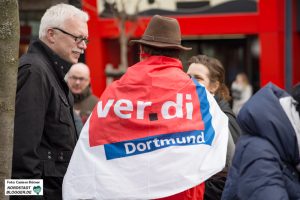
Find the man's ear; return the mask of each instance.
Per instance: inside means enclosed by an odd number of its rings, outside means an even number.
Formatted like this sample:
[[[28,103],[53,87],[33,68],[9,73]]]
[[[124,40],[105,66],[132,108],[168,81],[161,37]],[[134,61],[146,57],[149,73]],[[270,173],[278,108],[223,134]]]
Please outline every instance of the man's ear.
[[[55,33],[53,29],[48,29],[46,34],[46,38],[49,43],[55,43]]]
[[[142,61],[143,59],[144,50],[142,45],[139,45],[139,60]]]
[[[140,53],[144,53],[144,49],[142,45],[139,45],[139,49]]]

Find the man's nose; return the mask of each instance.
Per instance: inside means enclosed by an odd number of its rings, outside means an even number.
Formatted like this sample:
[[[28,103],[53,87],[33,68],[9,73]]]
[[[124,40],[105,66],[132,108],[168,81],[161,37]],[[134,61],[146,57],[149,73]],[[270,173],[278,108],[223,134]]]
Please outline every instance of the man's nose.
[[[85,41],[83,40],[79,43],[79,47],[84,50],[87,48],[87,45]]]
[[[76,84],[80,84],[81,82],[81,80],[80,79],[76,79],[75,82]]]

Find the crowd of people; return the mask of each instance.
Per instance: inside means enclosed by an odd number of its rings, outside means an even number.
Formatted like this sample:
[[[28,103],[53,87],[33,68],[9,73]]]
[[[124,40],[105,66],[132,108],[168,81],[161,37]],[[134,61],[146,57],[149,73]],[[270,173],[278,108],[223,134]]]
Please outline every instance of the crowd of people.
[[[49,8],[42,17],[39,32],[39,39],[31,42],[27,53],[20,58],[17,87],[12,172],[12,179],[43,179],[43,196],[37,199],[110,199],[207,199],[222,199],[226,200],[243,199],[300,199],[300,84],[296,85],[291,94],[271,83],[263,87],[253,95],[252,87],[245,73],[238,74],[230,89],[225,85],[225,69],[218,59],[204,55],[195,55],[190,58],[187,72],[183,72],[183,67],[179,58],[182,52],[192,49],[181,45],[180,26],[176,19],[157,15],[152,17],[141,39],[130,42],[139,46],[140,54],[140,62],[132,66],[121,79],[111,84],[99,98],[93,95],[90,85],[90,69],[85,63],[78,63],[79,56],[84,53],[88,42],[88,15],[79,9],[67,4],[58,4]],[[105,156],[98,161],[94,153],[98,144],[102,145],[99,152]],[[141,174],[139,179],[133,179],[122,173]],[[170,165],[159,165],[158,159],[167,160]],[[10,196],[11,199],[23,199],[25,196]],[[136,161],[142,168],[132,166]],[[143,168],[155,173],[141,172]],[[84,182],[87,175],[91,183]],[[159,179],[165,174],[165,180]],[[77,186],[77,181],[83,182]]]

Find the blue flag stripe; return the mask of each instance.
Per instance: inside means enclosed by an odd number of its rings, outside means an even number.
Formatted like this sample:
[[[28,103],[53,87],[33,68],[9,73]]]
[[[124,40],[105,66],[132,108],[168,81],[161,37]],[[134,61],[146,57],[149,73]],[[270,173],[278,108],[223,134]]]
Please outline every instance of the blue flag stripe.
[[[208,101],[206,92],[205,87],[200,85],[196,79],[192,78],[192,79],[196,86],[196,89],[200,103],[200,110],[204,124],[204,134],[206,135],[210,135],[211,137],[208,142],[210,144],[211,144],[215,136],[215,131],[213,127],[211,122],[212,118],[210,111],[209,113],[210,107],[210,105]]]

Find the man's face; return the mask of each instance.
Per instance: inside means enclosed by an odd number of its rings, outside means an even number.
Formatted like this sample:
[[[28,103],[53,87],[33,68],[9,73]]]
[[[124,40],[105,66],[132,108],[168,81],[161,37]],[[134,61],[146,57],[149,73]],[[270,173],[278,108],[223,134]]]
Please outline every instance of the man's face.
[[[79,66],[77,67],[72,67],[68,73],[68,76],[67,83],[70,89],[73,94],[81,94],[85,88],[89,85],[90,82],[89,77],[89,71],[85,68]]]
[[[56,53],[63,59],[71,63],[77,63],[80,56],[84,51],[87,47],[87,45],[85,41],[80,39],[81,38],[87,38],[88,36],[88,30],[87,23],[75,18],[70,18],[65,21],[63,28],[59,28],[53,27],[52,30],[54,33],[52,48],[54,51]]]

